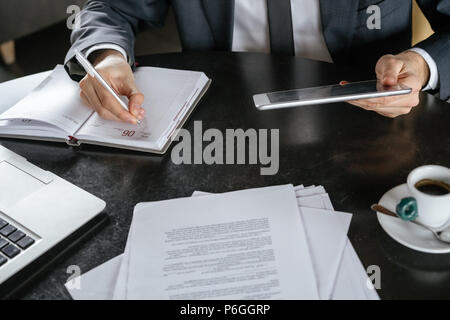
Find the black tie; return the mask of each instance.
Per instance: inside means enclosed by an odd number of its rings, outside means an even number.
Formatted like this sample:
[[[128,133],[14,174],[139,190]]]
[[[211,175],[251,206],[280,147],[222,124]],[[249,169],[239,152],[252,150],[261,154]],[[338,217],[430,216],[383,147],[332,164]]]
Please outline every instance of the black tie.
[[[293,33],[292,26],[291,9],[290,0],[267,0],[269,24],[271,48],[271,52],[277,54],[285,54],[294,55]]]

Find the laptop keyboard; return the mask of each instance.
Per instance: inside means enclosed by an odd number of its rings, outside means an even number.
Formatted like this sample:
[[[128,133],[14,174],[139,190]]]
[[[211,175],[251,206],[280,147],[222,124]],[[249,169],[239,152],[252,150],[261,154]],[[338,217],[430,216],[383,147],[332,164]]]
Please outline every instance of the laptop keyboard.
[[[12,259],[25,250],[31,246],[35,241],[32,237],[29,236],[19,229],[0,218],[0,266],[4,265],[8,260]]]

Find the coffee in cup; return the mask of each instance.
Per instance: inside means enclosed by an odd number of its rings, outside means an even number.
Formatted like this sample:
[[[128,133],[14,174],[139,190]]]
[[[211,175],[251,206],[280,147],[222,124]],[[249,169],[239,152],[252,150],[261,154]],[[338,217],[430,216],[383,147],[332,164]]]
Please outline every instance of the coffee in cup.
[[[438,228],[443,226],[450,220],[450,169],[439,165],[426,165],[414,169],[407,177],[407,185],[412,197],[402,199],[397,206],[396,210],[399,215],[406,220],[415,220],[433,228]]]

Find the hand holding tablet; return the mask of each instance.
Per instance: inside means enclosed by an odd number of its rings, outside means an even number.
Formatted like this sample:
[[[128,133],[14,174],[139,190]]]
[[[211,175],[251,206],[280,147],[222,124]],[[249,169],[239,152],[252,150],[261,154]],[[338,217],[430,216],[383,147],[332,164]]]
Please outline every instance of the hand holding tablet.
[[[387,86],[376,80],[370,80],[361,82],[345,83],[334,85],[324,86],[291,90],[266,93],[253,95],[253,99],[257,110],[265,110],[294,107],[308,105],[313,105],[338,102],[355,100],[408,94],[412,92],[412,89],[403,85],[399,84],[391,86]]]

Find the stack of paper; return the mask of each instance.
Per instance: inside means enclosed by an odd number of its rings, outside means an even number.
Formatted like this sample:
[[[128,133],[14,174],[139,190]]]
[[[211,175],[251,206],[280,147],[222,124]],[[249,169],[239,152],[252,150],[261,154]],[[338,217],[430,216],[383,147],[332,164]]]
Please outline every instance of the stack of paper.
[[[116,257],[65,284],[74,299],[301,299],[379,299],[347,236],[351,214],[334,211],[329,197],[323,186],[299,186],[285,185],[217,194],[194,192],[193,197],[154,202],[141,203],[136,206],[124,254]]]

